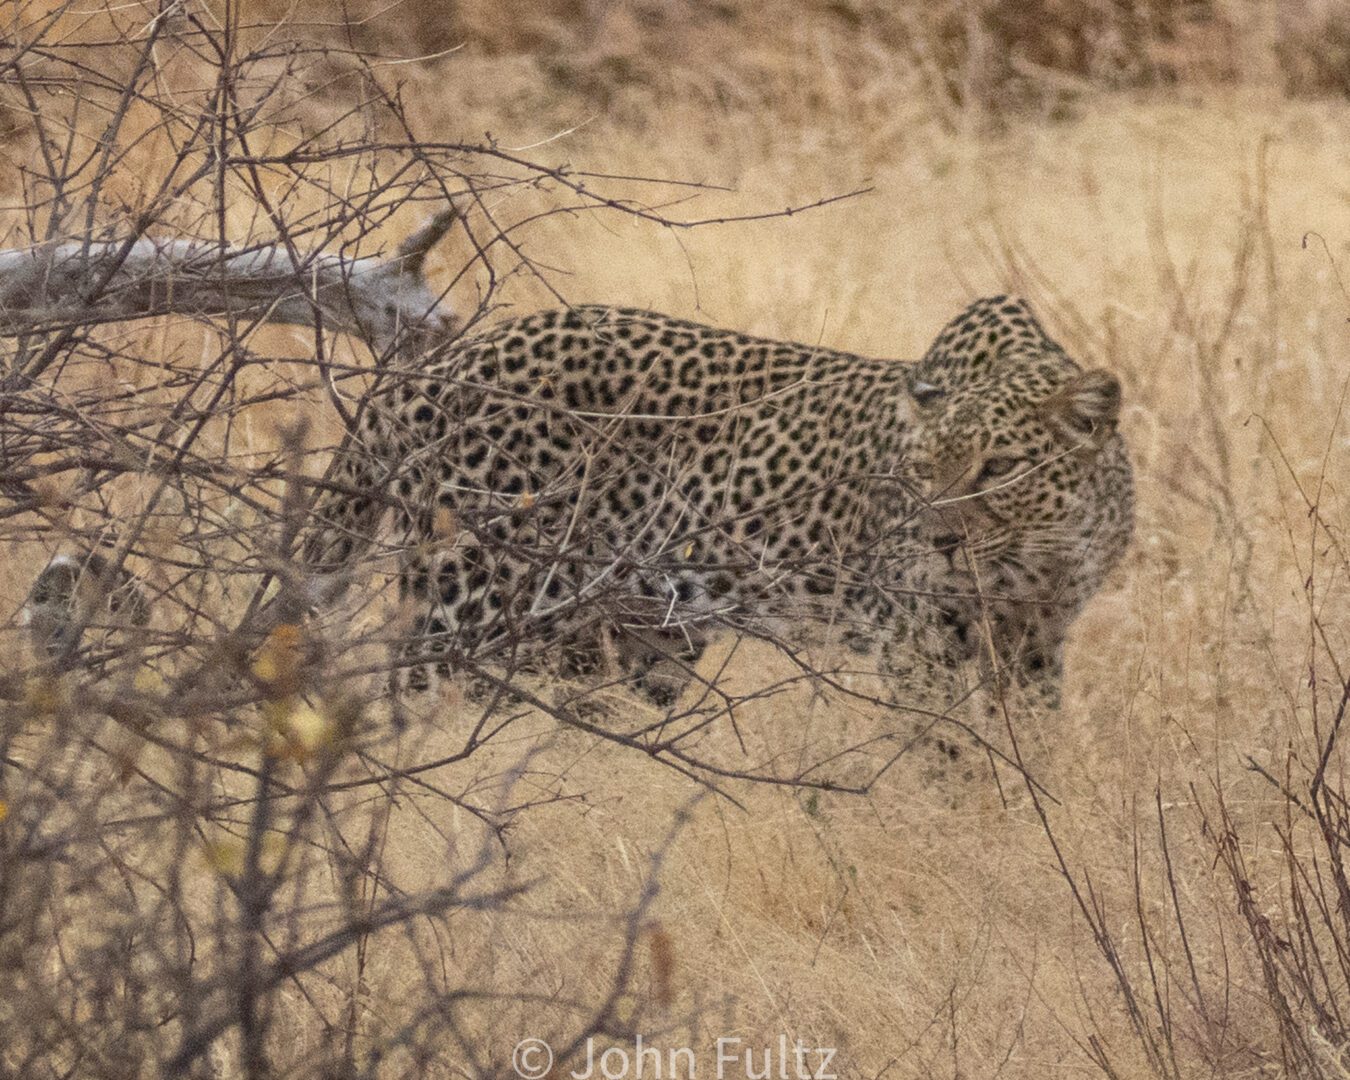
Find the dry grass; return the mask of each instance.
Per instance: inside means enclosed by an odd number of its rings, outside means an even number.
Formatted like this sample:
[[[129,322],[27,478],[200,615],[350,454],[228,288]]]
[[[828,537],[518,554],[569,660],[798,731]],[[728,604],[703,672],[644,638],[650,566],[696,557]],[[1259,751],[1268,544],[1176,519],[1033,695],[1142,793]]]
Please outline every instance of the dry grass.
[[[1096,599],[1075,629],[1063,715],[1019,721],[1064,861],[1081,888],[1089,881],[1126,975],[1174,1049],[1177,1076],[1295,1076],[1233,883],[1217,861],[1213,826],[1221,799],[1245,860],[1256,909],[1283,935],[1296,922],[1279,828],[1311,864],[1319,849],[1257,766],[1303,791],[1318,761],[1316,736],[1342,694],[1336,663],[1350,662],[1350,591],[1346,342],[1350,321],[1344,101],[1300,100],[1247,81],[1131,96],[1089,88],[1067,122],[1024,115],[995,130],[971,123],[945,128],[898,55],[881,50],[863,81],[835,55],[857,45],[817,19],[765,43],[710,30],[720,55],[735,54],[720,101],[707,85],[676,94],[611,77],[611,99],[598,108],[592,87],[542,81],[531,30],[511,49],[475,50],[400,71],[416,130],[453,137],[489,130],[506,146],[549,142],[542,155],[599,170],[732,183],[736,193],[700,195],[699,215],[773,206],[870,183],[870,195],[794,219],[676,233],[582,217],[553,219],[533,233],[532,255],[566,274],[555,279],[568,298],[640,305],[754,332],[912,358],[970,297],[1008,289],[1027,295],[1071,353],[1115,369],[1126,382],[1124,429],[1138,470],[1140,521],[1134,553],[1111,590]],[[1101,1076],[1157,1076],[1027,794],[975,761],[972,776],[936,780],[904,761],[863,798],[750,787],[698,803],[667,859],[655,915],[674,955],[672,1000],[650,1020],[666,1044],[707,1047],[721,1034],[771,1046],[781,1033],[839,1049],[840,1074],[855,1077]],[[624,909],[692,786],[669,769],[539,720],[541,744],[515,796],[556,800],[520,817],[510,832],[511,879],[539,881],[513,924],[460,915],[449,929],[448,955],[501,984],[585,995],[603,984],[606,951],[591,923],[552,916]],[[739,719],[752,754],[842,745],[879,722],[864,710],[804,691],[755,703]],[[405,886],[435,879],[448,850],[477,834],[471,819],[428,792],[389,810],[386,859]],[[46,550],[8,542],[0,559],[0,640],[18,639],[11,618]],[[395,1022],[408,953],[373,951],[362,994],[374,1022]],[[529,741],[435,773],[439,786],[461,793],[489,783]],[[809,48],[814,81],[786,80],[770,111],[747,75]],[[499,1059],[540,1017],[525,1011],[483,1017],[482,1037]],[[731,659],[731,679],[766,680],[781,661],[758,648]],[[301,1061],[317,1040],[298,1008],[291,1061]],[[508,293],[521,310],[550,300],[524,277]],[[432,735],[401,753],[431,758],[455,740]],[[1340,1049],[1313,1035],[1333,1076]],[[680,1019],[702,1009],[697,1031]]]

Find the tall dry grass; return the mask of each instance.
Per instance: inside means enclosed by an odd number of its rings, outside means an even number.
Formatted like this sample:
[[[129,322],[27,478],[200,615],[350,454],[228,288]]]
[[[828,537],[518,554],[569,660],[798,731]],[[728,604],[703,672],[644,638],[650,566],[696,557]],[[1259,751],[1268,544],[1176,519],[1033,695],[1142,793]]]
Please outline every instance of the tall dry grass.
[[[1123,425],[1138,471],[1141,521],[1130,562],[1076,626],[1063,714],[1016,721],[1016,732],[1047,795],[1037,798],[980,759],[944,776],[906,758],[863,798],[750,787],[698,803],[666,856],[655,918],[670,986],[646,1021],[664,1044],[708,1047],[718,1035],[774,1046],[780,1032],[839,1050],[840,1075],[861,1077],[1342,1076],[1347,1074],[1346,898],[1339,894],[1345,761],[1338,740],[1350,664],[1346,398],[1350,265],[1345,102],[1265,74],[1317,68],[1320,56],[1305,44],[1284,67],[1274,38],[1261,64],[1160,89],[1108,92],[1090,70],[1074,72],[1071,116],[1011,113],[997,126],[968,121],[967,103],[922,81],[928,70],[844,4],[762,37],[715,16],[680,27],[681,71],[723,72],[685,87],[641,77],[661,54],[605,38],[555,71],[543,59],[590,9],[512,20],[464,6],[470,49],[397,71],[418,133],[476,133],[602,171],[708,180],[737,190],[698,195],[697,212],[710,217],[870,185],[869,195],[799,218],[678,233],[578,216],[545,222],[530,243],[568,299],[637,304],[755,332],[896,357],[917,357],[941,324],[972,296],[1011,289],[1027,296],[1071,353],[1118,371],[1127,386]],[[441,954],[501,985],[583,997],[602,989],[612,948],[595,933],[594,913],[624,910],[692,788],[669,769],[539,720],[520,743],[435,773],[438,787],[465,793],[487,784],[538,738],[520,796],[541,803],[511,827],[509,880],[535,882],[523,913],[455,922]],[[737,719],[750,756],[798,755],[853,743],[879,720],[845,701],[803,690],[748,705]],[[406,885],[436,877],[445,848],[477,833],[474,821],[430,792],[385,810],[382,844],[393,873]],[[373,1026],[398,1023],[409,979],[407,946],[372,944],[361,960],[359,1008]],[[476,1014],[473,1036],[497,1062],[548,1010]],[[45,549],[10,543],[0,564],[0,619],[11,620]],[[749,647],[729,660],[729,678],[748,685],[772,679],[782,658]],[[521,310],[551,301],[538,283],[522,275],[508,290]],[[290,1065],[320,1041],[297,1005]],[[593,17],[628,20],[641,41],[641,8]],[[443,749],[433,734],[408,752],[430,759]],[[523,194],[500,206],[507,217],[530,212]],[[1263,6],[1226,8],[1259,23]],[[406,21],[438,32],[420,7]],[[1026,69],[1053,82],[1050,63]]]

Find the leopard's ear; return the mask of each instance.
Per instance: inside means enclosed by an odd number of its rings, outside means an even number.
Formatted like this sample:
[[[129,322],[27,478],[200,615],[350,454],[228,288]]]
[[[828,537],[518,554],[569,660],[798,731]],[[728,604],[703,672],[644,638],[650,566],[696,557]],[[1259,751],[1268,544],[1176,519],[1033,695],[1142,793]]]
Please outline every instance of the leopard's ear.
[[[945,326],[926,353],[919,366],[931,382],[942,382],[941,375],[949,376],[986,367],[1016,348],[1059,348],[1045,331],[1025,301],[1019,298],[1001,295],[976,300]]]
[[[1101,448],[1117,430],[1122,394],[1119,379],[1103,369],[1091,369],[1076,374],[1040,406],[1046,419],[1073,443]]]

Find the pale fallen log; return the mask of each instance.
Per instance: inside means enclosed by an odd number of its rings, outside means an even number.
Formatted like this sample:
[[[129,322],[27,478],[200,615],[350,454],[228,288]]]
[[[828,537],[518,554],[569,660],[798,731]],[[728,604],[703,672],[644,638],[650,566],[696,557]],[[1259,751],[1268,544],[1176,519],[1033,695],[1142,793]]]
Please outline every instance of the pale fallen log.
[[[349,258],[328,253],[296,254],[279,244],[233,250],[198,241],[143,238],[127,242],[59,242],[26,249],[0,250],[0,335],[13,336],[43,330],[169,314],[213,317],[229,312],[268,323],[314,327],[361,335],[379,350],[387,349],[409,330],[449,334],[454,321],[441,296],[427,286],[422,271],[427,252],[450,228],[456,212],[449,208],[407,239],[392,258]]]

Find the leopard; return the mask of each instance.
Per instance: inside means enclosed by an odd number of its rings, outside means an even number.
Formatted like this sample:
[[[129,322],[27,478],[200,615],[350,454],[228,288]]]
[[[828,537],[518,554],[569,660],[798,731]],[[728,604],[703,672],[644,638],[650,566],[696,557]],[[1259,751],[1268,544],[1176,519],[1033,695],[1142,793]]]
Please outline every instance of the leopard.
[[[897,694],[954,695],[951,672],[963,671],[1028,690],[1036,701],[1058,707],[1068,628],[1125,553],[1133,533],[1133,468],[1119,426],[1122,392],[1115,374],[1079,364],[1050,336],[1024,299],[1003,295],[978,299],[949,322],[918,361],[875,357],[741,333],[645,310],[598,305],[557,308],[500,321],[381,374],[337,451],[304,544],[304,565],[321,579],[342,573],[370,549],[390,511],[400,559],[397,591],[416,623],[406,658],[410,688],[423,690],[431,677],[496,663],[595,665],[601,641],[624,657],[637,685],[658,664],[673,664],[687,680],[710,637],[725,631],[790,644],[821,630],[877,657]]]
[[[658,699],[679,692],[710,638],[723,630],[789,644],[830,629],[858,651],[874,650],[898,697],[940,704],[963,691],[965,674],[1026,689],[1037,703],[1057,708],[1069,627],[1124,555],[1133,531],[1133,476],[1128,450],[1118,428],[1122,388],[1110,371],[1081,366],[1050,336],[1024,299],[1002,295],[977,300],[948,323],[918,361],[881,358],[750,335],[638,309],[592,305],[553,309],[503,321],[381,373],[333,458],[303,541],[303,566],[318,581],[352,573],[392,509],[400,599],[413,613],[414,632],[405,649],[410,688],[426,688],[430,675],[504,662],[591,670],[616,650],[635,687]],[[32,586],[24,614],[41,651],[70,658],[85,624],[146,622],[147,602],[127,570],[109,583],[101,555],[56,556]]]

